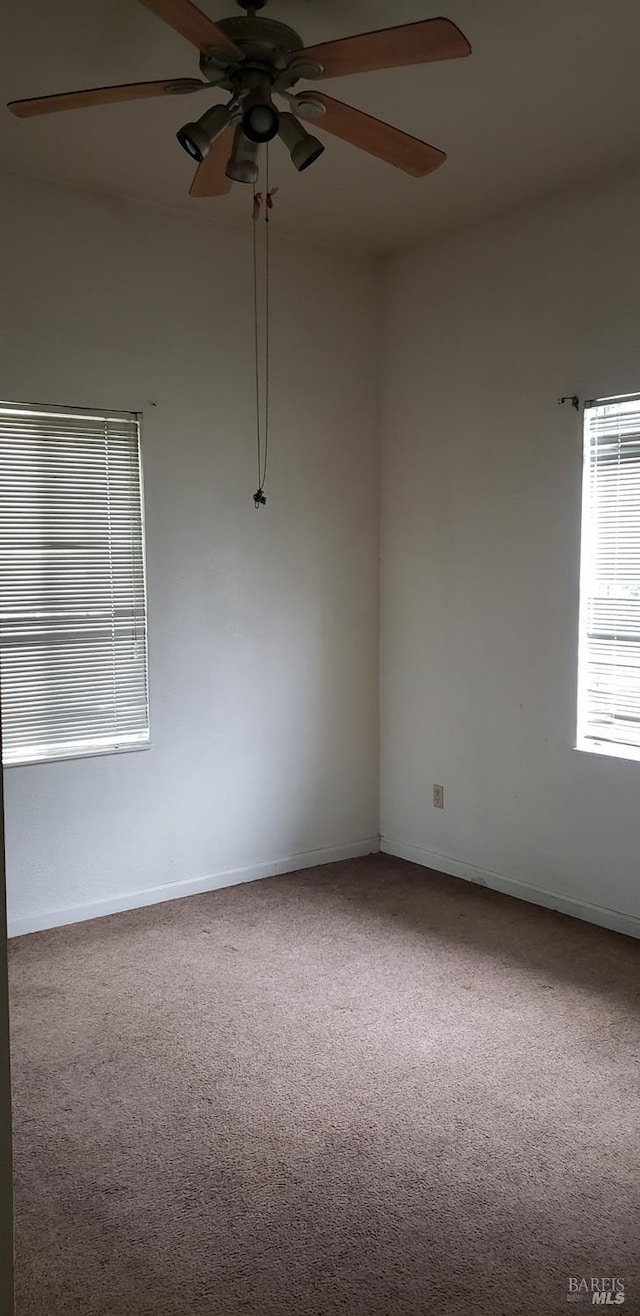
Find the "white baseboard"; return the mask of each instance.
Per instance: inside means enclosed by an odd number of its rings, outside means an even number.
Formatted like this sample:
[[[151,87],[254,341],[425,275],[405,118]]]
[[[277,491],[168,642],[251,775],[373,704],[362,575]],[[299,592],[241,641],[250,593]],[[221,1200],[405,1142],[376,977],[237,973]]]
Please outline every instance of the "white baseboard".
[[[226,870],[214,874],[167,884],[146,890],[119,894],[100,900],[26,916],[8,919],[8,934],[10,938],[48,929],[223,888],[264,878],[380,852],[379,836],[375,836],[356,842],[295,854],[282,859],[268,861],[247,868]]]
[[[381,837],[380,848],[382,852],[440,872],[485,886],[503,893],[633,937],[640,938],[640,918],[602,907],[570,897],[562,896],[542,888],[470,864],[423,848],[405,844],[390,837]]]

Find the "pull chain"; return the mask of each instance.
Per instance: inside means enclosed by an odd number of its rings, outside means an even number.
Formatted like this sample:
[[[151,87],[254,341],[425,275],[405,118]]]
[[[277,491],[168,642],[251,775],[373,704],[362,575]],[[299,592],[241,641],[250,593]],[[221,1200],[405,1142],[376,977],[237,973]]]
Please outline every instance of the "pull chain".
[[[264,446],[263,436],[261,401],[259,294],[258,249],[258,225],[262,210],[263,195],[253,184],[253,263],[254,285],[254,336],[256,407],[257,462],[258,487],[254,496],[255,509],[266,504],[265,486],[268,466],[270,406],[270,247],[269,234],[270,212],[273,206],[273,194],[270,189],[269,168],[269,148],[267,144],[266,151],[266,165],[264,211],[265,228],[264,251],[265,263],[264,286]]]

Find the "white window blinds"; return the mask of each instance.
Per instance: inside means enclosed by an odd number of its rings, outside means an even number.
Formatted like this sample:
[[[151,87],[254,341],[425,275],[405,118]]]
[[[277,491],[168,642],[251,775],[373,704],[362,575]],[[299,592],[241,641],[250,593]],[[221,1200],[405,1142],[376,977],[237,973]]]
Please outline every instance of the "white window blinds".
[[[578,746],[640,759],[640,395],[596,401],[585,408],[578,730]]]
[[[3,758],[6,765],[102,752],[145,744],[149,738],[145,581],[139,421],[134,413],[77,411],[0,403],[0,664],[2,688]]]

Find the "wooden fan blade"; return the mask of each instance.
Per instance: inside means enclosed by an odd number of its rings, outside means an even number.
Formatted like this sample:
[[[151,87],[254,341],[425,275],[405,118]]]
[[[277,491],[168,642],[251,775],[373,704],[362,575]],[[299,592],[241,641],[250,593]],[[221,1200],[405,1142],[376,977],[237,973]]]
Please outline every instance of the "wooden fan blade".
[[[394,166],[416,177],[423,177],[440,166],[446,158],[446,154],[429,144],[350,106],[321,93],[313,92],[313,101],[324,103],[325,113],[311,119],[314,128],[328,132]],[[299,111],[303,118],[303,106]]]
[[[204,159],[196,171],[189,191],[189,195],[196,198],[201,198],[225,195],[229,192],[232,186],[232,180],[227,177],[225,171],[231,152],[233,125],[231,123],[214,141]]]
[[[242,53],[215,23],[189,0],[139,0],[144,5],[199,49],[203,51],[211,49],[226,50],[240,58]]]
[[[322,65],[323,71],[317,77],[326,78],[464,57],[472,53],[469,42],[457,26],[445,18],[436,18],[405,25],[366,33],[315,46],[300,52],[300,56]]]
[[[168,81],[154,81],[90,89],[33,98],[9,103],[8,107],[15,116],[27,117],[99,105],[118,103],[142,99],[193,92],[209,85],[197,79],[182,78]]]

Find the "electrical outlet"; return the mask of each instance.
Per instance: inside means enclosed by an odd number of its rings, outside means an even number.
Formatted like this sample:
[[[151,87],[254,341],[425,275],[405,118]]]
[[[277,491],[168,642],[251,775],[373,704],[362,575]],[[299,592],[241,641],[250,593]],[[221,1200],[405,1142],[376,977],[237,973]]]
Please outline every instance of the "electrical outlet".
[[[433,806],[440,809],[444,809],[444,787],[441,785],[434,784],[433,789]]]

